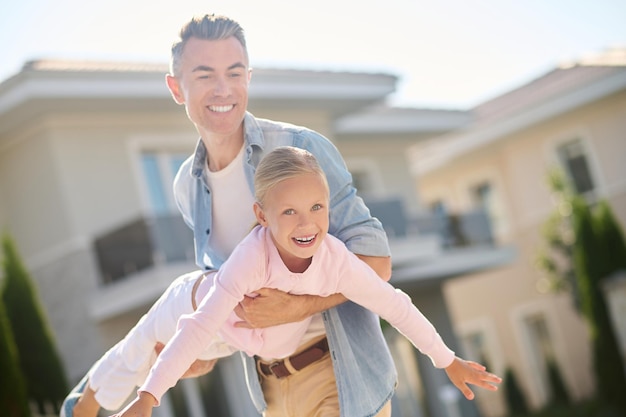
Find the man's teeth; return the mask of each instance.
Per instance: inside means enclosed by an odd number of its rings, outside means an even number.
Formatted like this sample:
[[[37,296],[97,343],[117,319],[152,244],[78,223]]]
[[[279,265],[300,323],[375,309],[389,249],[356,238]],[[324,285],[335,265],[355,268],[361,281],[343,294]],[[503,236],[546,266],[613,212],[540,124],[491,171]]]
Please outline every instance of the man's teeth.
[[[224,106],[209,106],[209,108],[211,111],[218,112],[227,112],[231,110],[235,106],[231,105],[226,105]]]
[[[309,243],[316,237],[314,236],[308,236],[310,237],[305,237],[295,238],[296,241],[300,243]]]

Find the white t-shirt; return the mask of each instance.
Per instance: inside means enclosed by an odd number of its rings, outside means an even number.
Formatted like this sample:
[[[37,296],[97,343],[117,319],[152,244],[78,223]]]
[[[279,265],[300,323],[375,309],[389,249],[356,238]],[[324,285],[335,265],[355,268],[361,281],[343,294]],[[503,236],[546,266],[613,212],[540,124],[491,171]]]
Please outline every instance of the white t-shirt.
[[[250,190],[245,176],[243,163],[244,155],[244,146],[230,164],[221,170],[212,173],[208,168],[204,169],[205,176],[212,193],[212,204],[213,216],[212,229],[209,243],[223,260],[227,259],[239,242],[250,232],[256,221],[253,210],[254,196]]]

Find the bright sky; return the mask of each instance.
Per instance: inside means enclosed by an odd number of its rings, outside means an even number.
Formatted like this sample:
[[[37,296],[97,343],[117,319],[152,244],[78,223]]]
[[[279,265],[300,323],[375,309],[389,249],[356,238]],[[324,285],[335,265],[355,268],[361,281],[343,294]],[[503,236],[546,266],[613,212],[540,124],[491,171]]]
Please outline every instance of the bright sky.
[[[25,61],[40,58],[61,58],[159,62],[168,63],[170,46],[182,24],[195,14],[216,13],[225,14],[239,21],[246,31],[252,67],[271,67],[392,73],[400,77],[399,92],[391,100],[392,105],[443,108],[467,108],[524,83],[552,69],[563,61],[570,61],[616,46],[626,47],[626,0],[438,0],[434,1],[404,0],[322,0],[306,1],[290,0],[116,0],[96,1],[74,0],[16,0],[4,2],[0,15],[0,81],[19,71]]]

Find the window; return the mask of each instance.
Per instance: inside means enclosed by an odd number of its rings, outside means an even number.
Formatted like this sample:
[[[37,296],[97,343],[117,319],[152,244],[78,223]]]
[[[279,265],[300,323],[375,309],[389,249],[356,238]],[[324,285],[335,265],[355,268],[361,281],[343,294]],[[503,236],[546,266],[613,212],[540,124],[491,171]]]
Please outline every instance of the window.
[[[141,162],[143,173],[145,178],[150,210],[155,214],[167,214],[176,211],[172,189],[173,180],[180,166],[188,156],[187,154],[178,153],[156,152],[144,152],[141,156]]]
[[[357,158],[359,157],[346,159],[346,164],[352,176],[352,184],[357,190],[358,194],[362,197],[379,197],[385,194],[381,175],[375,160],[368,158]]]
[[[432,213],[437,216],[444,218],[447,216],[448,210],[446,204],[443,200],[435,200],[429,204],[431,213]]]
[[[549,358],[553,356],[553,351],[549,333],[545,318],[542,314],[536,314],[527,317],[525,321],[529,334],[532,343],[542,358]]]
[[[357,190],[361,194],[367,194],[368,190],[372,189],[371,183],[371,179],[369,173],[361,171],[362,172],[352,172],[353,185]]]
[[[473,187],[471,191],[472,195],[473,203],[478,206],[488,209],[493,206],[493,200],[492,189],[491,185],[487,182],[483,182]]]
[[[462,343],[466,351],[465,352],[467,359],[478,362],[486,366],[490,369],[492,368],[486,346],[485,335],[479,331],[475,331],[470,333],[465,334],[462,339]]]
[[[497,238],[502,239],[507,233],[509,229],[509,225],[502,197],[492,179],[484,179],[471,183],[468,188],[469,199],[475,211],[466,214],[466,227],[471,227],[472,233],[468,228],[468,232],[474,235],[472,240],[483,243],[492,242]],[[476,228],[480,223],[480,227]]]
[[[583,194],[594,191],[595,185],[592,177],[588,159],[583,142],[579,139],[575,139],[567,142],[559,146],[557,150],[559,160],[563,167],[575,190],[579,194]]]
[[[524,325],[528,339],[531,357],[533,373],[535,377],[539,392],[546,396],[550,387],[548,376],[548,363],[555,360],[553,344],[544,313],[535,313],[525,317],[524,321]],[[542,400],[547,400],[547,397]]]
[[[496,202],[494,196],[493,188],[489,182],[482,182],[470,188],[470,193],[472,202],[474,206],[483,209],[494,223],[497,218],[497,213]]]

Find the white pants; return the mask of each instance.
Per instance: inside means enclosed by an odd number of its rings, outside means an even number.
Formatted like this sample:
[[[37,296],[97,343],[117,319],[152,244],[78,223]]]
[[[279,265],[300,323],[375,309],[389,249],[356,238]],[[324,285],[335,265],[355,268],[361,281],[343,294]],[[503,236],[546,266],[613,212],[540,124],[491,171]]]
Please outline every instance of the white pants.
[[[155,345],[158,341],[166,345],[176,331],[179,317],[184,314],[191,314],[194,310],[192,299],[193,289],[197,279],[203,276],[203,271],[195,271],[178,277],[148,311],[121,341],[111,348],[89,371],[89,385],[96,392],[95,397],[101,407],[110,410],[118,410],[137,387],[143,383],[156,359]],[[220,339],[216,339],[203,352],[198,359],[208,360],[232,355],[236,350]],[[215,274],[206,275],[196,296],[196,301],[201,299]]]

